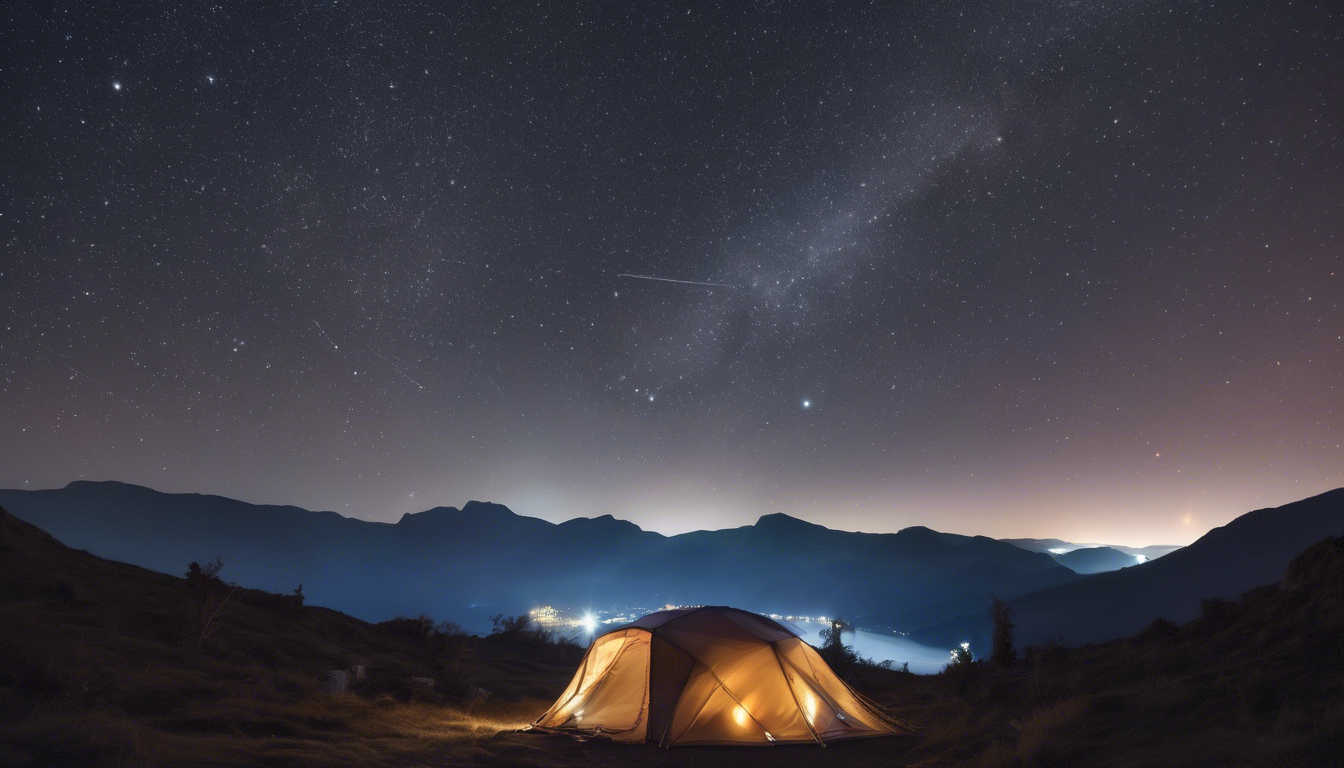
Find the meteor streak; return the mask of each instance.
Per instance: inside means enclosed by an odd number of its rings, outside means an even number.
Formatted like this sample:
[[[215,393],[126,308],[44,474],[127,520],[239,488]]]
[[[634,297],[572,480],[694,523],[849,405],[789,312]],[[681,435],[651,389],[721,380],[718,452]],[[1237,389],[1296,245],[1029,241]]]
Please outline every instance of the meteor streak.
[[[693,281],[625,273],[621,273],[616,276],[637,279],[703,286],[732,288],[737,286],[725,284],[710,282]]]
[[[426,388],[417,381],[405,373],[402,369],[375,350],[371,350],[373,354],[381,359],[396,371],[400,375],[422,390]]]
[[[345,353],[340,350],[340,348],[316,320],[312,321],[322,335],[332,345],[334,350],[336,351],[349,363],[353,366],[353,362]]]

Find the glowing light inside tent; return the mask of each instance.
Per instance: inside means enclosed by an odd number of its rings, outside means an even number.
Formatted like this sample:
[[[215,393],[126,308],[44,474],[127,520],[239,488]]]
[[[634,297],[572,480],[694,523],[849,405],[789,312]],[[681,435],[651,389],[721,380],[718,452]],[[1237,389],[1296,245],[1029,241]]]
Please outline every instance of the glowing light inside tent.
[[[572,717],[577,718],[582,716],[582,709],[576,709],[582,704],[583,698],[583,693],[576,693],[572,698],[561,707],[561,712],[569,711]]]
[[[806,718],[809,724],[815,724],[817,712],[817,701],[815,696],[809,690],[803,694],[802,702]]]
[[[746,727],[748,720],[748,714],[744,707],[738,705],[734,711],[734,719],[739,727]]]

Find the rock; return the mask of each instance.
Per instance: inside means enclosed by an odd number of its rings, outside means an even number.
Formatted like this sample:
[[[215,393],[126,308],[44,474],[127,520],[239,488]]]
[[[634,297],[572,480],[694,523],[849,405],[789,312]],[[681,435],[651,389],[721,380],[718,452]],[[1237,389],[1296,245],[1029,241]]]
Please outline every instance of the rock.
[[[347,670],[333,670],[318,676],[317,681],[318,685],[321,690],[326,693],[333,696],[345,696],[348,690],[350,677]]]
[[[351,688],[356,688],[363,684],[367,681],[367,673],[364,665],[353,665],[348,669],[349,679],[349,684]]]

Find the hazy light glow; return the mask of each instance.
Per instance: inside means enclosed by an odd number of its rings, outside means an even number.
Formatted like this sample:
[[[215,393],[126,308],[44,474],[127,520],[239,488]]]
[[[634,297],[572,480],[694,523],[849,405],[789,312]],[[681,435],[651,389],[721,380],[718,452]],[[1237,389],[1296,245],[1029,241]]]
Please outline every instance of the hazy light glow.
[[[1320,3],[1141,5],[1120,14],[1108,3],[852,3],[696,4],[690,18],[657,5],[537,5],[340,3],[314,25],[307,4],[221,4],[184,39],[180,15],[140,13],[108,35],[106,13],[61,13],[59,47],[43,12],[15,13],[4,77],[23,91],[0,131],[14,185],[0,212],[0,304],[6,311],[0,366],[0,487],[56,488],[76,479],[110,479],[394,522],[404,513],[481,498],[554,521],[608,513],[662,533],[745,525],[776,511],[846,530],[893,531],[916,524],[958,533],[1140,545],[1185,543],[1245,512],[1344,485],[1344,327],[1344,219],[1338,213],[1341,52],[1320,31]]]

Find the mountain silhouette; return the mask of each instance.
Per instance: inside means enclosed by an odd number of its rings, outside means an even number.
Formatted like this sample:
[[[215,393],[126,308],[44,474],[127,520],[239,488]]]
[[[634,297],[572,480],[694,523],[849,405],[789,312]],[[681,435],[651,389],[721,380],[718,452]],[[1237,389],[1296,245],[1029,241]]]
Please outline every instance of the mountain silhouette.
[[[1286,505],[1249,512],[1208,533],[1190,545],[1158,559],[1119,570],[1087,576],[1072,582],[1008,600],[1016,616],[1018,644],[1027,645],[1057,641],[1069,645],[1110,640],[1139,632],[1157,617],[1184,623],[1200,614],[1203,599],[1237,600],[1246,590],[1278,579],[1294,556],[1325,537],[1344,535],[1344,487]],[[916,638],[929,643],[966,638],[986,648],[990,637],[989,619],[981,612],[973,612],[918,630]]]
[[[1111,547],[1086,547],[1055,555],[1055,560],[1079,574],[1091,574],[1112,571],[1132,566],[1140,562],[1135,556],[1130,555]]]
[[[842,615],[866,625],[907,629],[980,607],[995,593],[1010,597],[1079,578],[1047,556],[988,538],[941,533],[919,526],[886,535],[837,531],[781,514],[765,515],[751,526],[664,536],[607,515],[555,523],[516,514],[503,505],[480,501],[405,515],[395,524],[368,522],[291,506],[255,505],[218,496],[164,493],[125,483],[78,481],[60,489],[36,491],[0,490],[0,505],[69,544],[102,556],[177,575],[189,561],[224,560],[226,578],[249,587],[285,592],[302,582],[308,600],[369,620],[424,613],[483,629],[489,614],[520,612],[541,605],[615,612],[650,610],[669,604],[728,604],[789,615]]]
[[[1038,539],[1032,538],[1007,538],[1000,540],[1030,551],[1048,553],[1058,557],[1076,550],[1103,547],[1115,550],[1133,558],[1141,556],[1146,560],[1156,559],[1182,548],[1178,545],[1153,545],[1142,547],[1136,547],[1114,544],[1075,543],[1055,538]],[[1132,559],[1124,563],[1118,562],[1112,570],[1131,565],[1138,561]]]

